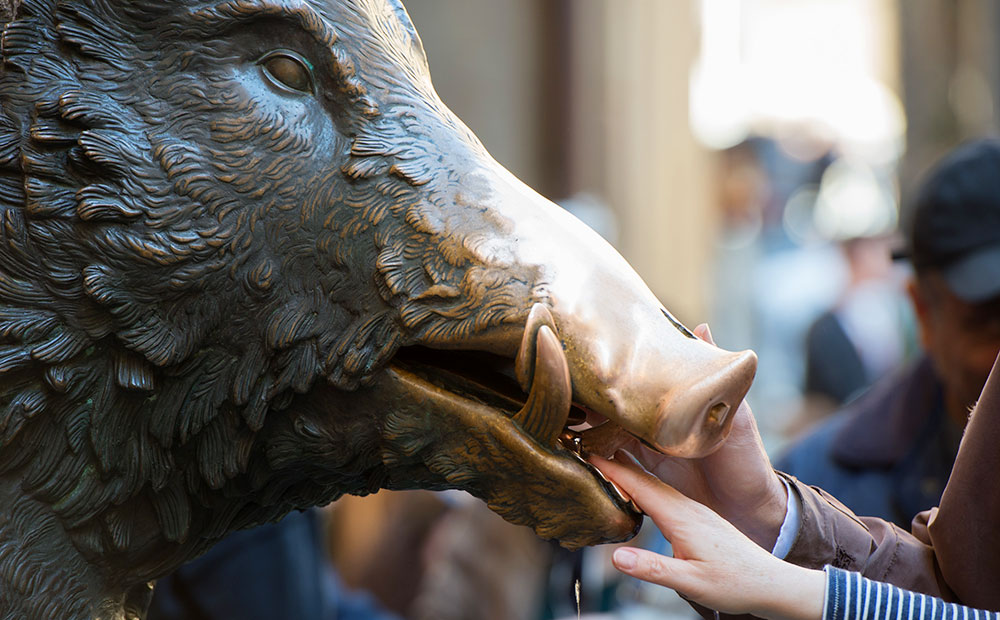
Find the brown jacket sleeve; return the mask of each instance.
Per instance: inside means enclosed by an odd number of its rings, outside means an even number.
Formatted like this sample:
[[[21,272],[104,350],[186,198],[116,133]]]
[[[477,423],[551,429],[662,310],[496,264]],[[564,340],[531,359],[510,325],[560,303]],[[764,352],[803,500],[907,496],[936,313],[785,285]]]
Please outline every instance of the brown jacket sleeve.
[[[881,519],[857,516],[822,489],[805,485],[793,477],[781,473],[786,478],[801,501],[800,531],[786,559],[801,566],[819,569],[828,564],[836,567],[859,572],[871,579],[891,583],[904,588],[953,600],[954,596],[939,574],[933,548],[902,529]]]
[[[879,519],[858,517],[820,489],[807,486],[785,475],[802,501],[801,529],[787,559],[803,566],[818,568],[826,564],[857,571],[870,578],[938,596],[981,609],[1000,610],[1000,448],[1000,361],[998,357],[967,426],[952,472],[938,508],[920,514],[914,519],[912,535]]]
[[[809,568],[822,569],[826,564],[858,572],[872,579],[890,583],[912,590],[935,595],[950,601],[955,598],[938,573],[932,548],[909,533],[888,522],[875,518],[859,517],[822,489],[805,485],[792,476],[776,472],[788,481],[792,492],[798,495],[801,507],[799,532],[786,558],[790,562]],[[692,607],[706,620],[753,620],[753,616],[720,614],[716,617],[711,610],[691,602]]]

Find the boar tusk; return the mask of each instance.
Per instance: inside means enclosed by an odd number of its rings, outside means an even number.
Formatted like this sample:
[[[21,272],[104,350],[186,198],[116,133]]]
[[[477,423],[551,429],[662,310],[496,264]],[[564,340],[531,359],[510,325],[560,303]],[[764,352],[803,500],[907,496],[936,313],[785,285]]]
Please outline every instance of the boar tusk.
[[[571,405],[572,392],[568,365],[561,344],[552,329],[547,325],[542,325],[537,329],[533,375],[530,382],[531,388],[528,399],[524,406],[513,418],[525,433],[533,437],[543,445],[552,446],[561,432],[568,418]]]
[[[542,326],[548,326],[554,334],[558,334],[554,320],[548,308],[543,304],[535,303],[530,311],[525,326],[519,351],[515,361],[515,375],[523,390],[527,392],[531,389],[536,352],[537,333]]]

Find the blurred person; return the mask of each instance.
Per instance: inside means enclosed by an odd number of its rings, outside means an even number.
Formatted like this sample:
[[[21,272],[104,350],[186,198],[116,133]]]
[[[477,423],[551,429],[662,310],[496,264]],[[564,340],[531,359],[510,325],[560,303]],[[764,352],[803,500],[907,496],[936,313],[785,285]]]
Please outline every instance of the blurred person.
[[[344,587],[326,554],[321,527],[320,510],[312,509],[304,512],[293,512],[277,523],[237,532],[227,537],[203,556],[184,565],[174,573],[157,581],[147,620],[273,620],[307,618],[315,620],[399,620],[399,616],[383,611],[370,595],[351,591]]]
[[[427,567],[420,560],[435,531],[455,508],[454,498],[466,497],[462,492],[436,492],[425,490],[384,490],[365,496],[345,496],[333,503],[327,511],[326,544],[334,567],[348,588],[369,593],[382,608],[407,618],[412,617],[411,609],[422,588],[422,582],[427,576]]]
[[[815,195],[823,176],[837,157],[832,145],[804,126],[796,133],[801,140],[757,135],[718,153],[714,181],[718,222],[709,292],[710,321],[729,349],[751,348],[759,353],[757,377],[751,389],[751,399],[769,414],[760,421],[768,446],[784,441],[786,427],[801,398],[800,370],[803,366],[802,338],[810,322],[836,299],[845,267],[837,250],[826,243],[814,243],[791,224],[804,196]]]
[[[768,173],[758,152],[760,139],[745,141],[718,153],[715,171],[716,204],[718,211],[719,224],[713,258],[711,322],[735,349],[751,347],[754,341],[755,319],[754,313],[749,311],[754,294],[752,273],[755,266],[762,258],[761,238],[764,222],[764,216],[772,191]]]
[[[545,595],[546,579],[553,553],[553,545],[542,540],[530,528],[509,523],[490,510],[484,502],[463,493],[448,512],[435,525],[421,554],[424,568],[419,590],[405,617],[415,620],[536,620]]]
[[[950,472],[965,423],[1000,348],[1000,141],[989,139],[969,143],[956,149],[933,169],[918,193],[906,239],[906,253],[916,272],[907,288],[925,355],[897,374],[881,382],[794,444],[776,464],[781,470],[828,491],[856,513],[880,517],[906,528],[915,514],[938,504]]]
[[[903,291],[891,260],[892,237],[886,235],[846,239],[839,244],[848,269],[848,281],[844,292],[836,304],[813,321],[805,336],[805,373],[804,390],[806,398],[824,400],[828,411],[851,400],[878,379],[897,368],[906,356],[908,345],[906,334],[906,311]]]
[[[811,321],[836,300],[846,268],[837,249],[829,244],[816,242],[810,209],[803,208],[815,195],[831,165],[837,160],[834,146],[804,127],[796,138],[785,134],[778,139],[757,137],[750,141],[750,151],[724,172],[737,176],[736,190],[723,193],[723,225],[717,250],[712,323],[729,348],[752,348],[759,353],[758,375],[750,397],[768,413],[760,422],[769,446],[782,441],[790,416],[801,400],[802,339]]]

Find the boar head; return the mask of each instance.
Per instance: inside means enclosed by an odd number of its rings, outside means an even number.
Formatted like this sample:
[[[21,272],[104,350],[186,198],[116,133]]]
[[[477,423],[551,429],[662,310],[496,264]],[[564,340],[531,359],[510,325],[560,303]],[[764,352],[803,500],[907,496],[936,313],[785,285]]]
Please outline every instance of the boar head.
[[[640,516],[581,456],[587,451],[605,452],[632,436],[667,454],[698,457],[719,445],[755,371],[753,353],[727,353],[695,339],[664,308],[624,260],[596,234],[508,174],[434,94],[420,41],[401,5],[393,0],[25,0],[3,35],[0,131],[0,495],[27,508],[2,526],[15,540],[30,519],[42,519],[78,556],[78,574],[91,566],[103,592],[124,589],[166,573],[233,530],[276,519],[289,511],[383,488],[466,489],[503,516],[570,547],[629,538]],[[73,588],[90,593],[96,580],[80,578]]]

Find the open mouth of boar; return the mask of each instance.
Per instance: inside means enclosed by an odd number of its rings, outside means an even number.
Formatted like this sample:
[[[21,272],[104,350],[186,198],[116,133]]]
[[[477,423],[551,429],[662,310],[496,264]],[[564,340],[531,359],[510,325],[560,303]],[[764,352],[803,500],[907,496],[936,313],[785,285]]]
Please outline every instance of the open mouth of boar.
[[[552,318],[547,309],[539,304],[533,308],[527,321],[517,356],[513,359],[481,351],[444,351],[418,346],[404,347],[398,351],[391,364],[396,370],[456,397],[500,412],[541,450],[580,462],[623,510],[638,517],[642,513],[634,502],[588,462],[587,455],[594,454],[608,457],[633,436],[616,423],[573,401],[573,392],[567,360]]]

